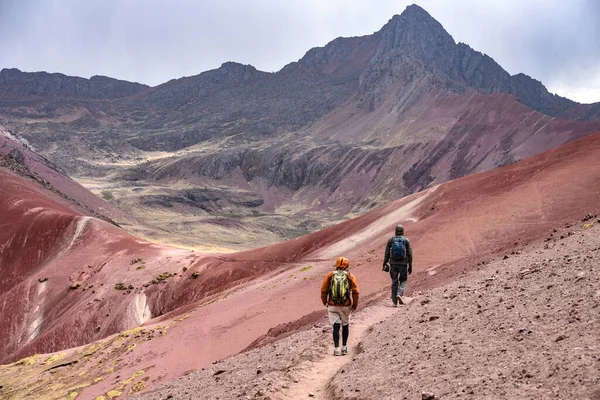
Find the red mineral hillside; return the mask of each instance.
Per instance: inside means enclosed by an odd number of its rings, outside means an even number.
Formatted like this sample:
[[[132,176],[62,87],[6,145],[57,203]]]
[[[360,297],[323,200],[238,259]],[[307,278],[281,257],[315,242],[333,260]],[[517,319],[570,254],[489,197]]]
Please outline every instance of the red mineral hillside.
[[[49,367],[77,362],[76,366],[53,373],[52,380],[62,379],[64,393],[77,389],[86,399],[112,390],[123,391],[152,387],[252,347],[313,324],[325,315],[318,295],[320,281],[336,256],[343,255],[351,259],[351,267],[359,282],[364,303],[374,296],[385,297],[389,278],[381,272],[383,246],[397,223],[404,223],[416,254],[409,291],[444,285],[481,261],[501,256],[520,246],[545,238],[551,229],[579,219],[600,204],[600,132],[534,157],[495,170],[458,179],[403,198],[363,216],[278,245],[234,254],[205,256],[144,243],[112,225],[74,213],[39,188],[9,172],[2,172],[0,208],[11,212],[3,217],[1,234],[3,275],[0,298],[3,325],[1,335],[10,338],[1,350],[4,363],[39,352],[53,352],[107,338],[85,348],[72,349],[48,358],[42,368],[42,358],[33,358],[4,370],[7,377],[26,365],[41,380],[49,378]],[[32,386],[17,376],[3,387],[39,396],[47,388]],[[142,323],[144,327],[118,336],[109,336]],[[29,254],[23,264],[20,252]]]
[[[11,155],[14,160],[19,164],[27,169],[27,173],[41,182],[49,186],[63,197],[68,199],[72,205],[80,209],[84,208],[83,212],[91,213],[106,220],[131,220],[131,217],[115,206],[103,200],[67,176],[55,165],[45,158],[31,149],[26,142],[22,142],[13,136],[0,125],[0,154],[5,155]]]

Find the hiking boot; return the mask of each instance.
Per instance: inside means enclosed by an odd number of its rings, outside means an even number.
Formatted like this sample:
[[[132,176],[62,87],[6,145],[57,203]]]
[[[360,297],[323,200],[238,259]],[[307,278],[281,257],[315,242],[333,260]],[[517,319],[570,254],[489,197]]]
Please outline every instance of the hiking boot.
[[[348,350],[347,346],[343,346],[341,350],[341,355],[346,355],[348,354]]]
[[[403,305],[404,303],[402,299],[402,297],[403,296],[399,295],[397,297],[398,304]]]
[[[398,304],[397,303],[393,303],[393,307],[398,307]]]
[[[334,348],[334,350],[333,355],[336,356],[340,356],[342,354],[340,349],[341,348],[338,347]]]

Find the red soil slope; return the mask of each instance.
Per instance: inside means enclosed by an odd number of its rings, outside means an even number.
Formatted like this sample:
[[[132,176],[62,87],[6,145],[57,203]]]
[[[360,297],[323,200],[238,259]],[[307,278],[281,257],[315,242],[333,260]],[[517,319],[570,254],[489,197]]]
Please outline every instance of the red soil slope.
[[[80,208],[85,208],[84,212],[92,211],[100,216],[107,217],[114,220],[129,220],[132,218],[118,208],[98,197],[60,171],[57,167],[41,156],[14,138],[0,126],[0,154],[8,155],[13,151],[17,151],[23,156],[23,162],[31,172],[37,174],[42,180],[51,185],[57,191],[65,197],[70,198],[73,205],[79,204]]]
[[[166,313],[152,323],[159,323],[187,317],[171,327],[166,335],[139,343],[113,370],[122,377],[146,369],[147,385],[152,386],[241,351],[272,328],[272,336],[318,319],[322,314],[318,293],[321,279],[339,254],[349,257],[360,285],[362,298],[385,291],[389,278],[380,272],[384,245],[397,223],[404,223],[415,250],[415,271],[409,285],[410,290],[444,283],[464,270],[516,243],[522,244],[542,238],[555,226],[580,218],[600,204],[600,137],[598,133],[518,163],[437,186],[397,201],[366,215],[303,237],[266,248],[231,255],[206,257],[143,243],[111,225],[69,214],[56,205],[48,204],[43,195],[9,174],[3,174],[2,189],[12,180],[14,186],[1,194],[0,210],[12,209],[20,218],[27,213],[28,218],[3,220],[0,243],[14,255],[23,241],[10,238],[35,237],[35,242],[27,241],[32,265],[28,267],[17,266],[15,259],[2,259],[2,269],[26,272],[2,285],[0,299],[2,320],[11,320],[0,334],[11,338],[9,345],[1,348],[4,361],[41,351],[54,351],[86,343]],[[111,389],[111,380],[107,379],[85,390],[86,397]],[[176,274],[164,283],[143,285],[164,271]],[[114,290],[114,284],[120,282],[134,286],[130,291]],[[130,261],[141,257],[146,268],[140,270]],[[78,289],[68,289],[71,281],[83,282]],[[37,280],[44,277],[51,278],[42,285]],[[38,201],[46,206],[37,212]],[[27,297],[26,303],[14,301]],[[195,271],[198,279],[190,279]]]
[[[134,298],[141,304],[136,307],[121,301],[121,292],[109,287],[103,287],[105,282],[120,281],[130,268],[131,258],[148,257],[152,259],[147,265],[151,271],[156,264],[159,271],[169,253],[182,255],[187,252],[161,248],[142,242],[111,224],[84,214],[63,197],[47,190],[34,180],[25,179],[6,169],[0,169],[0,264],[1,268],[0,289],[0,336],[10,340],[0,342],[0,359],[14,358],[24,354],[66,348],[85,343],[143,322],[146,317],[143,298]]]

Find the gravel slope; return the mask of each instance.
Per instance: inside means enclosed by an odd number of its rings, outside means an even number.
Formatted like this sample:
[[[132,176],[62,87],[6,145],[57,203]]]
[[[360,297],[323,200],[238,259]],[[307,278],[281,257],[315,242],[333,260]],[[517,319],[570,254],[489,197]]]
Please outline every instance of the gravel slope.
[[[308,330],[263,347],[219,362],[148,392],[132,397],[138,399],[269,399],[313,398],[332,399],[419,399],[424,391],[435,394],[436,398],[509,399],[600,399],[600,225],[595,218],[592,226],[582,230],[581,225],[560,227],[544,241],[514,252],[501,259],[488,261],[472,272],[444,286],[422,293],[415,293],[412,303],[389,312],[387,293],[381,293],[379,302],[357,314],[351,332],[352,352],[341,361],[331,356],[330,331],[325,320]],[[327,371],[326,363],[340,364],[336,372],[315,374],[310,371]],[[324,390],[312,392],[322,382],[326,382]]]

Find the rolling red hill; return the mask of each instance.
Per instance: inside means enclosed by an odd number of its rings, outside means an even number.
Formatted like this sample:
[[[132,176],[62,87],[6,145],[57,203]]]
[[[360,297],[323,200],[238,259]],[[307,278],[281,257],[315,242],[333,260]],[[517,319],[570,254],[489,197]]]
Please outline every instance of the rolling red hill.
[[[140,324],[148,326],[175,322],[165,335],[137,344],[115,369],[122,377],[147,367],[151,386],[231,355],[318,320],[323,314],[318,295],[320,280],[339,254],[348,257],[360,284],[363,304],[372,296],[387,296],[388,277],[380,272],[384,245],[397,223],[404,223],[415,250],[415,271],[408,286],[411,291],[444,284],[480,262],[501,255],[547,236],[553,227],[578,220],[600,204],[600,132],[560,147],[499,169],[458,179],[414,194],[347,222],[289,241],[261,249],[226,255],[205,255],[144,243],[113,225],[87,215],[34,180],[5,169],[0,169],[0,209],[6,210],[0,231],[2,276],[0,291],[1,336],[11,338],[0,349],[2,363],[35,353],[57,351],[89,343]],[[110,383],[102,381],[85,390],[97,394],[109,389]]]

